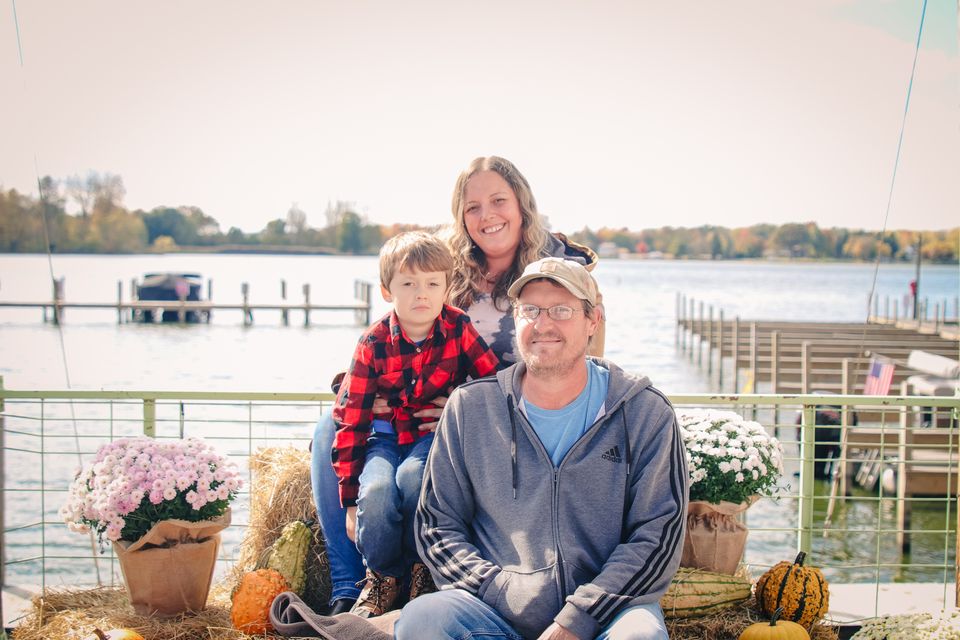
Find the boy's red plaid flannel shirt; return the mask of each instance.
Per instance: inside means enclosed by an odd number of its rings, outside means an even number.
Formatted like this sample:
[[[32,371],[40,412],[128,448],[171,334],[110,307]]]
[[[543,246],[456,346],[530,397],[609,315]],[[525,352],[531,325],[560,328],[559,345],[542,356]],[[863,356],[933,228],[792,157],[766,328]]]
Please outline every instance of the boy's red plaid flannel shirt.
[[[435,408],[431,401],[439,396],[446,396],[469,377],[480,378],[495,372],[500,364],[498,358],[482,339],[463,311],[445,304],[430,334],[419,346],[404,337],[396,315],[393,311],[371,326],[359,340],[351,365],[341,384],[333,414],[337,427],[332,453],[333,467],[339,479],[339,494],[343,507],[356,505],[359,486],[359,477],[364,465],[367,441],[374,416],[372,410],[374,399],[378,394],[385,398],[392,409],[391,416],[377,415],[379,419],[389,420],[395,428],[400,445],[412,443],[420,436],[419,426],[425,421],[412,415],[423,408]]]

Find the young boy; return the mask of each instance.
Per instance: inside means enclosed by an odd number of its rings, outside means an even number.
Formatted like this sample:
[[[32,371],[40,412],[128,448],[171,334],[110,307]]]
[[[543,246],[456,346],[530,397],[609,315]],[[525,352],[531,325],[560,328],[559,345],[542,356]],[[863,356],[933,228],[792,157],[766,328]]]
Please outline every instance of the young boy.
[[[424,467],[436,424],[414,416],[421,409],[437,407],[431,401],[466,381],[468,375],[476,379],[497,371],[499,361],[461,310],[444,304],[453,261],[448,249],[440,239],[422,232],[406,232],[393,237],[381,248],[379,262],[382,296],[394,309],[371,326],[359,339],[351,364],[341,384],[333,414],[337,427],[332,453],[333,467],[338,477],[341,503],[347,510],[347,531],[354,539],[367,567],[365,586],[351,612],[366,618],[388,612],[399,594],[401,578],[411,571],[410,599],[432,588],[429,572],[417,556],[413,526]],[[378,396],[386,400],[389,413],[374,415],[374,400]]]

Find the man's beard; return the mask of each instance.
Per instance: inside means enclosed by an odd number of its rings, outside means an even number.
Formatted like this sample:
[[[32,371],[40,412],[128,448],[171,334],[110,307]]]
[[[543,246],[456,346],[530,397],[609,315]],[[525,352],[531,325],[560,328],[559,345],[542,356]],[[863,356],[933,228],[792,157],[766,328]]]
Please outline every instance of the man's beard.
[[[527,372],[535,377],[543,379],[559,379],[570,373],[586,356],[586,345],[580,354],[565,358],[563,353],[559,353],[545,362],[537,354],[526,351],[517,339],[517,347],[522,359],[526,366]],[[542,338],[556,338],[563,340],[561,336],[554,334],[535,334],[531,336],[531,341]]]

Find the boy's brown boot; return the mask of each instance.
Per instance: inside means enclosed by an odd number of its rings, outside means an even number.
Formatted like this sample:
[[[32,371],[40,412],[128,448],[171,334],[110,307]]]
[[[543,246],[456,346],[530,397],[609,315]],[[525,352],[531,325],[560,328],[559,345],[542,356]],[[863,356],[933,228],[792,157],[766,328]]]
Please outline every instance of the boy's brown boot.
[[[423,563],[415,563],[412,568],[411,575],[411,580],[409,596],[410,601],[421,595],[436,592],[437,588],[429,570]]]
[[[382,615],[391,609],[399,594],[399,578],[378,574],[367,568],[366,574],[365,585],[350,612],[364,618],[368,618]]]

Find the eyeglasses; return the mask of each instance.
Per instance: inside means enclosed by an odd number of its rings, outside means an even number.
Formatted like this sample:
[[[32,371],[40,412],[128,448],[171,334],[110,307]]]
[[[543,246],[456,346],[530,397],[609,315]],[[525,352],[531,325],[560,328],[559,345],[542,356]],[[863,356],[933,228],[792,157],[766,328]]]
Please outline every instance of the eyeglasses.
[[[564,305],[557,305],[547,308],[542,308],[532,304],[518,304],[514,306],[518,315],[527,320],[533,320],[537,319],[542,311],[546,311],[548,316],[553,320],[558,321],[565,321],[571,319],[576,311],[583,311],[580,309]]]

